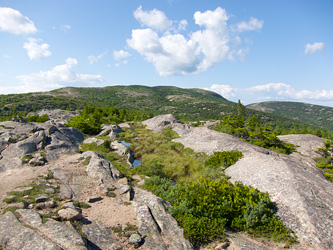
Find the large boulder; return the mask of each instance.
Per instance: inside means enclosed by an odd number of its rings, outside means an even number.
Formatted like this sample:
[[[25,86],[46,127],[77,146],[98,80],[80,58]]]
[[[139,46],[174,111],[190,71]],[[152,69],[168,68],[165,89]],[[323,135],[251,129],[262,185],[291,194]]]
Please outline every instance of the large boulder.
[[[121,172],[115,168],[109,160],[104,157],[104,156],[92,151],[87,151],[82,154],[82,155],[85,159],[89,157],[89,162],[87,166],[86,170],[88,177],[105,185],[111,188],[118,179],[123,178],[123,176]]]
[[[183,231],[178,225],[177,221],[166,211],[170,205],[160,198],[148,192],[141,189],[136,189],[135,199],[136,203],[135,204],[138,228],[139,233],[142,235],[146,235],[145,241],[143,248],[147,250],[186,250],[193,249],[193,247],[189,241],[184,238]]]
[[[54,242],[63,249],[70,250],[87,250],[86,242],[81,236],[75,229],[70,227],[63,223],[56,221],[52,219],[47,219],[46,223],[42,223],[42,220],[39,214],[27,209],[20,209],[16,212],[21,216],[21,220],[24,225],[33,229],[39,234],[45,238]]]
[[[61,129],[54,130],[54,131],[50,136],[50,143],[45,147],[47,160],[50,161],[57,159],[60,155],[65,154],[72,154],[79,153],[78,147],[80,143],[84,140],[84,134],[80,131],[74,128],[59,128]]]
[[[32,161],[32,165],[41,165],[47,161],[51,161],[59,158],[59,155],[79,153],[78,147],[84,138],[84,134],[75,128],[67,128],[62,124],[50,121],[40,124],[9,122],[4,122],[0,123],[1,136],[3,137],[0,144],[1,153],[0,162],[0,171],[21,167],[23,163],[28,163],[28,161],[22,158],[26,156],[31,157],[37,152],[36,159]],[[45,160],[43,156],[43,161],[38,160],[37,156],[45,150],[42,155],[46,155]]]
[[[32,229],[24,226],[20,223],[13,213],[9,212],[5,214],[0,216],[0,245],[3,249],[20,250],[25,250],[38,249],[42,249],[59,250],[62,249],[51,241],[45,239],[40,235]]]
[[[37,151],[42,149],[46,144],[46,136],[44,131],[38,131],[27,139],[20,141],[14,144],[10,144],[6,149],[1,152],[2,157],[3,157],[0,161],[0,171],[3,171],[7,169],[11,169],[19,167],[23,165],[22,158],[23,156],[32,154]]]
[[[143,121],[142,124],[146,125],[146,128],[149,129],[153,130],[154,132],[158,132],[165,128],[169,126],[175,127],[181,129],[188,128],[188,125],[186,125],[177,120],[174,115],[170,114],[166,114],[168,115],[159,115],[147,120]]]

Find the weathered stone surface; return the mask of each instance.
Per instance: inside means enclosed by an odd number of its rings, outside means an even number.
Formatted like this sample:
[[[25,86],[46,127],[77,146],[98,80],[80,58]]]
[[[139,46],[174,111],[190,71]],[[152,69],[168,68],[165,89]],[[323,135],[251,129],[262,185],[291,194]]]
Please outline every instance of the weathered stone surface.
[[[115,150],[117,154],[122,155],[126,155],[130,153],[130,151],[127,146],[126,146],[122,143],[117,141],[114,141],[111,143],[111,147]]]
[[[50,144],[45,147],[46,153],[46,160],[51,161],[59,158],[60,155],[65,154],[72,154],[79,153],[78,147],[81,142],[82,142],[84,138],[84,134],[78,130],[74,128],[60,128],[59,130],[54,132],[50,137],[51,137]]]
[[[319,153],[314,152],[319,148],[323,147],[323,144],[326,140],[317,136],[309,134],[291,134],[289,135],[282,135],[278,136],[279,139],[285,142],[291,143],[295,145],[298,153],[299,153],[304,156],[308,156],[312,158],[320,157]]]
[[[102,184],[106,185],[108,187],[112,187],[114,182],[120,178],[124,177],[123,176],[120,171],[119,171],[114,167],[113,167],[112,163],[103,156],[95,152],[89,151],[82,153],[83,158],[91,157],[90,160],[89,164],[87,166],[87,175],[92,179],[98,181]]]
[[[49,200],[49,197],[45,195],[41,195],[37,197],[36,196],[35,201],[37,203],[44,202]]]
[[[83,141],[83,144],[97,143],[95,144],[98,145],[98,146],[103,144],[104,142],[104,140],[95,138],[93,137],[89,138],[88,138]]]
[[[189,241],[185,240],[183,235],[183,231],[178,225],[177,221],[167,212],[167,208],[169,204],[160,198],[146,191],[137,188],[135,198],[136,203],[135,205],[137,217],[138,230],[141,235],[147,235],[145,242],[142,247],[149,250],[156,249],[182,250],[183,249],[193,249],[193,247]]]
[[[50,170],[52,171],[53,175],[53,176],[55,179],[59,179],[62,183],[66,183],[66,185],[69,181],[69,177],[68,174],[62,171],[58,168],[51,168]]]
[[[118,139],[119,137],[119,133],[123,132],[123,131],[120,126],[116,125],[112,125],[111,128],[111,130],[109,134],[110,139],[115,140],[113,139]]]
[[[52,219],[48,219],[46,223],[43,224],[39,215],[35,213],[30,210],[20,210],[18,211],[22,218],[22,223],[32,228],[44,237],[51,240],[63,249],[70,250],[86,250],[86,243],[82,237],[78,233],[76,230],[68,226],[63,223],[56,221]]]
[[[53,250],[62,250],[53,243],[45,239],[33,230],[22,225],[10,211],[5,214],[0,216],[0,244],[4,249],[19,250],[27,250],[36,249],[42,250],[46,249]]]
[[[73,202],[67,202],[63,204],[62,207],[63,208],[71,208],[75,210],[76,208]]]
[[[67,185],[63,184],[65,185],[61,185],[60,187],[59,194],[58,193],[59,198],[66,200],[64,199],[71,199],[73,197],[73,193],[71,188]]]
[[[71,221],[76,220],[80,220],[82,217],[81,213],[77,210],[72,208],[66,208],[58,211],[58,216],[59,214],[60,219],[65,220]]]
[[[6,205],[6,207],[11,207],[24,208],[25,206],[23,202],[18,202],[20,203],[11,203]]]
[[[28,187],[19,187],[12,190],[12,191],[17,192],[23,192],[21,193],[28,191],[30,191],[34,188],[30,186],[26,186]]]
[[[0,142],[0,154],[8,145],[8,143],[4,140],[1,139]]]
[[[3,157],[0,161],[0,171],[3,170],[16,168],[22,166],[22,158],[24,155],[31,154],[37,151],[41,146],[41,145],[45,145],[46,141],[46,136],[44,132],[45,131],[38,131],[33,135],[26,139],[10,145],[4,150],[0,153]]]
[[[52,120],[55,122],[64,124],[68,122],[70,118],[74,117],[80,114],[76,111],[62,110],[58,109],[50,110],[45,109],[37,112],[38,115],[41,116],[45,114],[47,114],[51,120]],[[27,115],[27,116],[32,115],[34,115],[34,112],[32,112]]]
[[[129,243],[133,244],[137,244],[142,242],[143,239],[142,239],[141,235],[137,234],[132,234],[129,239]]]
[[[153,130],[154,132],[158,132],[162,130],[164,128],[169,126],[182,128],[183,129],[189,126],[183,124],[175,118],[176,117],[171,114],[167,114],[169,115],[159,115],[147,120],[143,121],[142,124],[146,125],[146,128],[149,129]]]
[[[39,227],[38,231],[46,237],[50,239],[62,248],[64,249],[73,250],[86,250],[87,248],[84,239],[79,235],[77,231],[70,227],[60,222],[50,219],[48,219],[48,221],[40,227]]]
[[[87,202],[92,203],[99,201],[103,199],[101,196],[91,196],[87,198]]]
[[[111,237],[111,230],[108,228],[102,223],[98,221],[97,221],[86,224],[85,223],[82,227],[82,232],[88,240],[92,243],[94,248],[93,249],[114,250],[118,250],[122,249],[122,248],[116,240]]]
[[[48,194],[54,194],[55,192],[56,191],[52,188],[45,188],[44,192]]]

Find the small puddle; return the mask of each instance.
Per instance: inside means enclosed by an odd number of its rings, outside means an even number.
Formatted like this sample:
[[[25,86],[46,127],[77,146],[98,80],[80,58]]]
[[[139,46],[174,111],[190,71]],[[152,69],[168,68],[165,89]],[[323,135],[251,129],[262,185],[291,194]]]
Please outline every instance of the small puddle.
[[[134,159],[134,160],[132,164],[133,167],[139,166],[141,163],[141,158],[137,159]],[[133,144],[125,141],[120,141],[121,143],[127,147],[131,146]],[[135,154],[135,152],[131,152],[134,154]],[[137,137],[134,139],[138,139]]]

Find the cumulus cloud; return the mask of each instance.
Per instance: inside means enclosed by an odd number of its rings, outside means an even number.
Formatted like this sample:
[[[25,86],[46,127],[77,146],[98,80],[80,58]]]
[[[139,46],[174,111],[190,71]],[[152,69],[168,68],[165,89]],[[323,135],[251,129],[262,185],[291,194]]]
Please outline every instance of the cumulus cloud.
[[[241,22],[236,25],[236,29],[238,32],[249,31],[259,30],[262,29],[264,22],[263,20],[259,20],[255,18],[251,17],[249,21],[247,22]]]
[[[309,44],[309,43],[305,45],[305,49],[304,53],[307,54],[311,54],[316,52],[319,51],[323,50],[324,46],[324,43],[320,42],[317,42],[313,44]]]
[[[0,31],[8,32],[14,34],[18,35],[19,34],[32,34],[37,32],[37,29],[34,24],[28,17],[24,16],[18,11],[14,9],[6,7],[0,7]]]
[[[172,25],[172,21],[168,20],[164,12],[154,9],[150,11],[144,11],[142,10],[142,6],[139,6],[134,12],[134,17],[144,26],[146,26],[150,28],[160,30],[164,30],[171,26]]]
[[[220,94],[224,97],[231,100],[236,101],[239,99],[246,104],[264,101],[287,101],[314,102],[323,104],[327,102],[333,103],[333,90],[296,90],[290,85],[283,83],[267,83],[269,84],[253,86],[248,88],[234,88],[229,85],[224,85],[214,84],[208,89]]]
[[[67,58],[64,64],[56,66],[48,71],[41,71],[38,73],[34,73],[26,75],[22,75],[17,77],[21,84],[20,86],[15,87],[17,91],[22,92],[40,91],[44,91],[56,88],[67,86],[89,86],[102,83],[104,81],[102,76],[100,75],[78,74],[74,72],[72,68],[78,65],[77,59],[73,58]]]
[[[51,56],[52,53],[49,50],[49,45],[46,43],[42,43],[42,40],[40,39],[32,38],[28,38],[28,42],[24,43],[24,46],[23,46],[27,51],[28,55],[31,60],[41,60]]]
[[[113,51],[113,56],[115,60],[119,60],[130,57],[132,55],[128,52],[123,50],[115,51],[117,50]]]
[[[93,56],[93,55],[88,56],[89,64],[93,64],[96,63],[109,52],[107,51],[105,51],[103,52],[97,56]]]
[[[138,29],[132,30],[131,39],[127,39],[127,44],[130,48],[135,50],[145,58],[148,62],[152,63],[160,76],[164,76],[183,75],[191,73],[199,73],[204,72],[212,68],[214,64],[226,60],[236,60],[236,58],[244,59],[248,52],[248,48],[240,48],[242,40],[233,33],[227,22],[230,17],[225,10],[219,7],[214,10],[208,10],[204,12],[198,11],[194,13],[194,22],[201,28],[186,35],[179,33],[187,28],[187,21],[183,20],[179,22],[168,20],[164,13],[157,10],[146,12],[142,11],[141,5],[134,13],[135,17],[143,24],[148,27],[144,29]],[[251,26],[255,26],[255,20]],[[161,32],[162,28],[167,30]],[[163,22],[155,20],[164,20]]]

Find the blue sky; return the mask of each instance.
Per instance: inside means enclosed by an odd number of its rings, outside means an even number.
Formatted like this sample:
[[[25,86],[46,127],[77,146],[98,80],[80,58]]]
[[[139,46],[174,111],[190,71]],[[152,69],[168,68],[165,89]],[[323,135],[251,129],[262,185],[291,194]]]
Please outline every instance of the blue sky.
[[[150,86],[169,85],[187,88],[202,88],[212,90],[233,101],[241,100],[245,104],[263,101],[294,101],[333,106],[333,1],[329,0],[204,0],[169,0],[149,1],[127,0],[119,1],[107,0],[91,1],[73,0],[69,1],[21,0],[0,0],[0,94],[46,91],[66,86],[85,87],[99,87],[113,85],[145,85]]]

